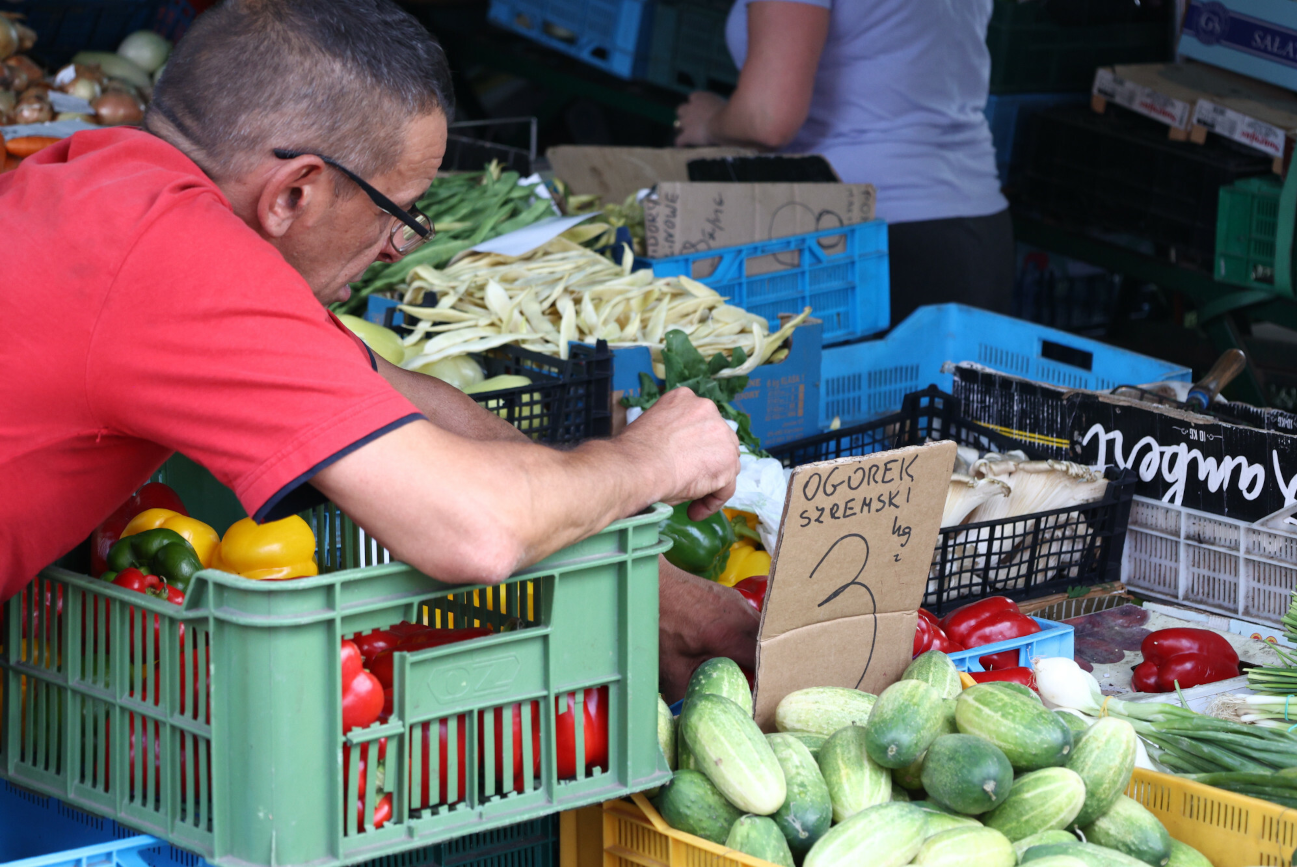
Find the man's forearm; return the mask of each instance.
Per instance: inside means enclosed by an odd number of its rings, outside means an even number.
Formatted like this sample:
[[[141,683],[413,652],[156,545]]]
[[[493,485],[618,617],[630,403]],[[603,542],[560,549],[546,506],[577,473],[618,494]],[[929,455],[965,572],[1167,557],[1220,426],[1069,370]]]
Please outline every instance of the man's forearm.
[[[414,404],[434,425],[457,435],[476,440],[511,440],[521,442],[532,442],[528,437],[511,424],[483,407],[463,392],[435,377],[402,369],[379,358],[378,371],[395,388]]]

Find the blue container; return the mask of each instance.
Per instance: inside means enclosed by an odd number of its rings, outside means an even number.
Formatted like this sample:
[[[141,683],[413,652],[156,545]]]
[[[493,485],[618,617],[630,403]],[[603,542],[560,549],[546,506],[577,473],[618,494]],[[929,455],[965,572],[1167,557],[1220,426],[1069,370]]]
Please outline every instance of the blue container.
[[[1069,625],[1032,617],[1041,629],[1039,633],[994,643],[951,654],[949,656],[959,672],[976,672],[984,670],[979,661],[980,657],[1008,650],[1020,650],[1018,666],[1030,667],[1033,657],[1062,657],[1070,659],[1074,657],[1074,628]]]
[[[1011,170],[1018,164],[1018,143],[1021,136],[1025,134],[1028,119],[1038,111],[1057,105],[1082,103],[1088,101],[1089,93],[1045,93],[1041,94],[992,94],[988,98],[984,113],[990,127],[996,154],[996,164],[1001,186],[1009,182]]]
[[[799,313],[808,305],[823,323],[823,341],[825,345],[854,340],[886,330],[890,323],[890,294],[887,223],[879,220],[832,229],[649,261],[656,276],[689,276],[699,280],[729,299],[730,303],[767,318],[773,331],[779,327],[779,313]]]
[[[653,6],[651,0],[491,0],[488,17],[492,23],[623,79],[643,78],[647,68],[652,32]]]
[[[207,861],[155,837],[140,834],[110,819],[89,815],[52,798],[39,796],[0,780],[0,814],[3,818],[3,831],[0,835],[0,863],[8,867],[199,867],[210,867]],[[558,814],[433,845],[421,849],[368,861],[362,867],[557,867],[558,863]]]
[[[1107,390],[1123,385],[1148,383],[1166,380],[1191,381],[1190,369],[1054,329],[958,304],[921,306],[884,338],[824,349],[821,400],[821,426],[826,428],[836,416],[844,425],[899,411],[905,395],[933,384],[949,393],[953,387],[953,374],[941,373],[944,362],[974,362],[1006,374],[1068,388]]]

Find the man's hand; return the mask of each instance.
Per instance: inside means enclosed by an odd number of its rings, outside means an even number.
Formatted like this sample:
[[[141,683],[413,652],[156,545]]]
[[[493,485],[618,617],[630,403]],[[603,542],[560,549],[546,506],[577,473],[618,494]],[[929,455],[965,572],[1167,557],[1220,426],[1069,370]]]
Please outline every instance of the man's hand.
[[[739,466],[739,443],[737,437],[722,418],[714,403],[698,397],[686,388],[676,388],[666,393],[648,410],[618,437],[642,449],[646,455],[669,471],[661,499],[671,505],[692,501],[689,513],[691,520],[701,520],[720,509],[733,494]]]
[[[705,91],[697,91],[690,94],[688,101],[678,106],[676,124],[678,132],[675,142],[676,147],[715,145],[717,142],[710,128],[712,118],[726,106],[727,101],[718,95]]]
[[[691,674],[698,665],[712,657],[730,657],[747,671],[754,671],[756,644],[760,616],[736,590],[683,572],[659,556],[660,595],[659,640],[659,667],[660,691],[667,702],[672,703],[683,697]]]

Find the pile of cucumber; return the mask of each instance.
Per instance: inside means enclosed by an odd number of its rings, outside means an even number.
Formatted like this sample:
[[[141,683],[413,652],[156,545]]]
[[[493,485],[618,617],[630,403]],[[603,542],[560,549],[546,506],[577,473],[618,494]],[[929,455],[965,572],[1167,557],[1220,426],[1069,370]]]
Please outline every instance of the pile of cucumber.
[[[691,679],[678,722],[660,700],[658,737],[675,777],[655,796],[655,806],[670,826],[783,867],[901,867],[1008,867],[1029,862],[1038,867],[1211,867],[1202,853],[1171,838],[1159,819],[1125,794],[1136,758],[1136,732],[1126,721],[1105,717],[1091,726],[1072,714],[1047,710],[1033,690],[1013,683],[985,683],[962,689],[957,669],[944,653],[931,650],[913,661],[900,680],[877,696],[851,689],[820,687],[792,692],[777,705],[775,734],[763,734],[752,719],[752,696],[742,671],[729,659],[712,659],[700,666]]]

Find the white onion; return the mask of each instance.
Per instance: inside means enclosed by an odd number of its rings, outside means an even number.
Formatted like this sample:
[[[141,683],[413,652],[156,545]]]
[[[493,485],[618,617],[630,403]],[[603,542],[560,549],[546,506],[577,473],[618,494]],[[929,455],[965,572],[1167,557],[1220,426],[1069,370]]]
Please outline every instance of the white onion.
[[[171,43],[160,35],[151,31],[141,30],[128,35],[118,47],[117,53],[133,62],[147,73],[154,73],[164,64],[171,51]]]

